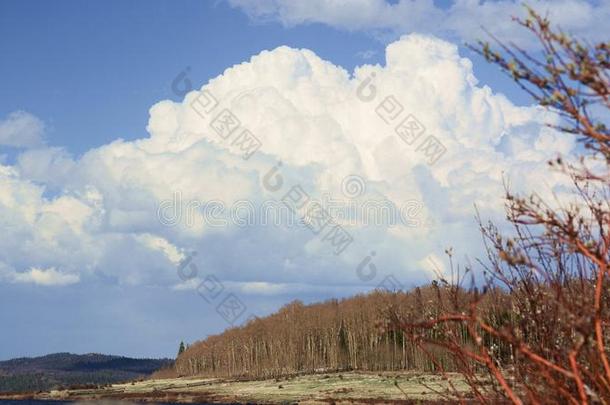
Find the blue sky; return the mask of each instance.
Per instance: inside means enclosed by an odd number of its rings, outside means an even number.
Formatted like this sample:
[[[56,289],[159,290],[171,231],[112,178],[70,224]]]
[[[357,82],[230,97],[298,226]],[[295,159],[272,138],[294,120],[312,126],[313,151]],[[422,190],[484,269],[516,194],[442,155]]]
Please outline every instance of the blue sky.
[[[248,307],[238,323],[248,316],[268,314],[293,299],[311,301],[374,289],[382,277],[365,284],[353,277],[354,269],[373,248],[379,273],[395,275],[405,287],[429,280],[421,263],[441,259],[444,248],[455,240],[461,257],[480,254],[472,207],[478,201],[489,218],[502,218],[501,203],[489,198],[501,189],[501,173],[541,180],[547,156],[569,152],[573,146],[542,127],[539,113],[515,84],[462,45],[483,35],[464,15],[479,23],[487,15],[489,26],[526,47],[535,46],[511,25],[504,27],[510,11],[521,12],[517,2],[487,3],[485,14],[472,2],[430,2],[420,9],[409,8],[408,2],[369,0],[370,10],[351,6],[338,12],[324,0],[304,4],[300,9],[282,1],[207,1],[203,0],[19,1],[0,1],[0,176],[4,193],[0,192],[0,222],[6,238],[0,246],[0,321],[5,327],[0,336],[0,359],[62,351],[111,353],[142,357],[173,356],[180,340],[193,341],[223,330],[228,324],[193,288],[176,277],[176,267],[187,251],[198,250],[201,273],[212,274]],[[286,177],[319,192],[339,189],[346,174],[355,173],[367,181],[367,197],[420,203],[425,226],[397,230],[357,228],[359,251],[339,259],[317,250],[319,242],[306,231],[252,227],[215,230],[161,227],[154,208],[179,191],[190,199],[232,201],[263,196],[260,181],[277,159],[285,162]],[[359,103],[335,110],[334,100],[343,100],[370,71],[383,78],[378,89],[394,93],[447,147],[446,158],[429,166],[410,148],[404,158],[394,155],[396,138],[391,131],[375,144],[370,139],[387,130]],[[239,163],[188,118],[184,94],[175,94],[171,84],[183,71],[192,85],[189,101],[203,85],[217,96],[264,89],[248,106],[230,105],[263,141],[263,147],[251,161]],[[607,37],[607,29],[590,29],[608,16],[609,3],[566,0],[551,10],[561,23],[581,36]],[[312,53],[289,50],[280,46],[309,49]],[[277,125],[260,117],[279,117]],[[391,63],[386,65],[386,46]]]
[[[6,61],[0,67],[2,98],[0,102],[0,116],[19,109],[29,111],[43,120],[49,127],[46,136],[49,145],[64,147],[76,155],[118,138],[135,139],[144,136],[149,107],[164,98],[177,99],[170,88],[173,79],[187,68],[193,85],[199,86],[221,73],[228,67],[246,60],[263,50],[285,45],[313,50],[320,56],[349,70],[363,62],[382,63],[384,43],[365,32],[346,32],[318,23],[286,29],[279,23],[264,24],[250,21],[244,13],[225,2],[192,0],[174,2],[170,0],[87,2],[65,0],[61,1],[7,1],[0,3],[0,46]],[[476,60],[475,73],[480,80],[503,92],[519,104],[527,101],[512,82],[471,52],[462,48],[463,53]],[[364,61],[360,53],[374,51],[374,55]]]
[[[287,30],[276,24],[262,25],[252,24],[244,14],[223,2],[207,1],[119,1],[82,3],[78,1],[40,2],[3,2],[1,17],[2,52],[11,63],[2,63],[0,74],[3,79],[1,111],[4,115],[16,109],[27,109],[49,123],[51,131],[48,135],[49,144],[66,147],[74,153],[80,153],[120,137],[133,139],[144,136],[149,107],[163,98],[178,98],[171,92],[171,83],[175,76],[188,67],[193,84],[200,85],[220,74],[228,67],[245,60],[262,50],[284,45],[309,48],[343,66],[350,68],[359,62],[356,55],[358,51],[381,48],[381,44],[364,34],[346,34],[327,27],[306,27]]]

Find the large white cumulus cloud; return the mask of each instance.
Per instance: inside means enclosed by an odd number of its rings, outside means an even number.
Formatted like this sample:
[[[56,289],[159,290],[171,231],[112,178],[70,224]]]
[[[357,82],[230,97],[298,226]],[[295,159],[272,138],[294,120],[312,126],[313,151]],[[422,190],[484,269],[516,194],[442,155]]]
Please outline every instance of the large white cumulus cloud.
[[[428,278],[431,270],[430,258],[442,258],[444,247],[453,246],[462,254],[480,255],[480,239],[473,219],[475,202],[486,217],[502,218],[502,183],[505,176],[519,189],[545,192],[561,192],[560,179],[547,171],[546,159],[573,149],[572,142],[544,127],[543,122],[554,119],[536,107],[518,107],[487,87],[477,85],[469,59],[461,58],[455,45],[430,37],[413,34],[387,46],[385,65],[362,65],[351,74],[309,51],[282,47],[255,55],[250,61],[231,67],[197,91],[189,93],[182,102],[161,101],[150,109],[149,138],[129,142],[118,140],[75,159],[60,149],[35,149],[24,152],[14,167],[1,167],[0,207],[4,236],[0,242],[0,277],[7,282],[58,279],[57,284],[96,279],[135,284],[154,283],[182,289],[175,268],[187,251],[196,250],[201,274],[212,274],[247,293],[262,293],[310,291],[312,285],[348,289],[362,284],[354,269],[373,250],[379,276],[366,281],[371,286],[379,283],[384,274],[391,274],[406,284]],[[313,197],[342,198],[342,180],[351,174],[367,180],[360,201],[386,199],[399,207],[406,202],[417,202],[411,226],[366,226],[360,222],[344,224],[355,240],[341,255],[335,255],[325,242],[306,228],[263,224],[214,226],[183,215],[173,227],[158,220],[158,206],[180,195],[181,203],[219,201],[229,206],[245,199],[255,205],[265,200],[276,201],[297,183]],[[262,142],[259,150],[246,160],[210,127],[210,118],[200,116],[190,104],[205,92],[220,101],[215,113],[227,108]],[[375,110],[390,95],[402,105],[403,115],[413,114],[447,149],[435,165],[429,165],[424,152],[404,142],[394,131],[395,123],[387,124]],[[281,160],[282,190],[273,191],[263,185],[264,176]],[[363,81],[371,79],[367,101],[357,95]]]

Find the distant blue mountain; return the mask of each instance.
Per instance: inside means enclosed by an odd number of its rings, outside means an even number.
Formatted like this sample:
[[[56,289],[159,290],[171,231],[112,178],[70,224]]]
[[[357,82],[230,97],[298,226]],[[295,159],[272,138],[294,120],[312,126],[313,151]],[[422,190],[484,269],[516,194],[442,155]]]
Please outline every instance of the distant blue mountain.
[[[127,381],[144,377],[161,368],[171,365],[174,360],[166,359],[136,359],[124,357],[98,354],[91,354],[79,355],[67,353],[58,353],[40,357],[28,358],[19,358],[0,362],[0,392],[19,392],[42,391],[64,387],[85,386],[94,386]]]

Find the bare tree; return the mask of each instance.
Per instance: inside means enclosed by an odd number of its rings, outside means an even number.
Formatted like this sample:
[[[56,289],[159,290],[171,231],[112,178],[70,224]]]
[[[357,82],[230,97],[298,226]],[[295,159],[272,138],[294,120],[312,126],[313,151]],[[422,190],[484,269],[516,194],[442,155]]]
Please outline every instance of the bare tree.
[[[610,133],[605,123],[610,113],[608,72],[610,41],[590,45],[553,28],[548,19],[529,9],[529,18],[515,20],[536,37],[542,48],[539,56],[528,53],[513,44],[505,44],[494,39],[498,51],[485,41],[471,47],[514,79],[538,103],[560,116],[559,123],[549,125],[569,136],[575,136],[582,146],[580,156],[558,157],[549,163],[551,170],[558,170],[570,179],[573,186],[573,202],[545,202],[536,195],[525,197],[513,194],[506,186],[506,214],[515,231],[509,236],[502,235],[494,224],[480,222],[489,260],[481,262],[486,282],[481,292],[471,283],[467,304],[463,305],[463,286],[467,279],[457,266],[451,265],[457,281],[443,280],[439,288],[450,292],[451,299],[438,302],[443,312],[431,319],[414,320],[396,310],[390,314],[391,324],[405,332],[410,340],[437,364],[441,358],[431,348],[441,349],[444,356],[449,354],[469,382],[476,398],[482,403],[494,403],[500,399],[514,403],[610,403],[610,364],[608,358],[610,287],[608,281],[610,256]],[[497,295],[502,302],[495,310],[481,304],[491,295]]]

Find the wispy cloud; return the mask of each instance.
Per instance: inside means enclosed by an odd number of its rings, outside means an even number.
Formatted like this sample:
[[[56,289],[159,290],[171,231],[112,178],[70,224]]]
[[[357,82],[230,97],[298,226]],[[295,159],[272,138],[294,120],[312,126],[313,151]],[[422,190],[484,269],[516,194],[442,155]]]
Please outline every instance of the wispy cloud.
[[[63,286],[78,283],[80,279],[78,275],[74,274],[65,274],[58,271],[54,268],[43,269],[37,268],[32,268],[25,272],[17,272],[13,274],[13,281],[19,283],[29,283],[46,286]]]
[[[378,53],[374,50],[367,50],[363,51],[360,51],[355,55],[364,60],[366,60],[370,59]]]
[[[525,11],[520,0],[503,0],[499,1],[483,0],[455,0],[447,7],[440,7],[432,1],[423,1],[401,0],[394,2],[383,0],[347,0],[343,1],[329,0],[229,0],[230,4],[242,10],[253,20],[265,22],[276,21],[288,27],[312,23],[322,23],[339,29],[368,32],[385,40],[397,38],[401,35],[415,32],[431,34],[459,41],[473,41],[486,36],[481,25],[503,40],[515,42],[526,49],[535,44],[518,25],[511,21],[511,16],[523,16]],[[569,32],[591,39],[605,40],[608,35],[607,21],[610,17],[610,3],[606,1],[592,2],[581,0],[540,0],[526,2],[543,15],[547,14],[553,22]]]

